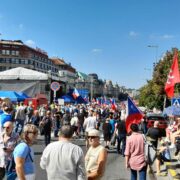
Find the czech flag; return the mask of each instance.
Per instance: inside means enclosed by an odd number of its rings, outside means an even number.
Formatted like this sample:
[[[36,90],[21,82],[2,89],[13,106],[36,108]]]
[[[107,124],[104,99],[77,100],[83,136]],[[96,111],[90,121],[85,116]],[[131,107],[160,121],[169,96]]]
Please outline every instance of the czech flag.
[[[127,104],[127,109],[126,113],[127,111],[126,125],[126,129],[129,134],[130,130],[130,125],[133,123],[138,124],[140,123],[142,118],[143,118],[143,116],[142,112],[138,109],[134,103],[130,98],[131,97],[128,97]]]
[[[113,99],[110,99],[111,103],[111,109],[116,110],[116,106],[115,99],[111,98]]]
[[[96,103],[99,105],[101,105],[101,99],[100,98],[96,98]]]
[[[85,95],[84,100],[87,102],[89,102],[89,98],[86,96]]]
[[[80,95],[77,89],[75,88],[72,94],[75,100],[76,99],[80,96]]]

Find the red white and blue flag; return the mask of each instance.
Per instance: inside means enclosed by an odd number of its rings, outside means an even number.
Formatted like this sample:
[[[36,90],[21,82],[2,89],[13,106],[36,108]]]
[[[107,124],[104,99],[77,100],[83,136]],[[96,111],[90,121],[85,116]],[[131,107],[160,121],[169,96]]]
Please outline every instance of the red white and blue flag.
[[[88,95],[87,97],[86,95],[83,99],[88,103],[89,101]]]
[[[101,98],[96,98],[96,103],[99,105],[101,105],[102,101],[101,102]]]
[[[77,89],[75,88],[72,94],[75,100],[76,99],[80,96],[80,95]]]
[[[137,107],[131,99],[132,98],[128,97],[127,104],[127,109],[126,113],[127,111],[126,125],[126,129],[129,134],[130,130],[130,127],[132,123],[138,124],[140,123],[142,118],[143,118],[143,114],[142,113]]]
[[[111,103],[111,109],[115,110],[116,108],[116,106],[115,99],[111,98],[113,99],[110,99]]]

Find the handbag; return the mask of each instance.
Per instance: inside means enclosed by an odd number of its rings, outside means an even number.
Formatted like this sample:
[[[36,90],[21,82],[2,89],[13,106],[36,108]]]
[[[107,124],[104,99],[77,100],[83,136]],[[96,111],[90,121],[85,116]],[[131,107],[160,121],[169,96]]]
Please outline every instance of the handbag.
[[[156,158],[157,152],[153,145],[149,142],[147,141],[145,136],[143,134],[144,144],[144,149],[145,153],[144,151],[145,156],[145,160],[148,165],[152,165],[154,161]]]

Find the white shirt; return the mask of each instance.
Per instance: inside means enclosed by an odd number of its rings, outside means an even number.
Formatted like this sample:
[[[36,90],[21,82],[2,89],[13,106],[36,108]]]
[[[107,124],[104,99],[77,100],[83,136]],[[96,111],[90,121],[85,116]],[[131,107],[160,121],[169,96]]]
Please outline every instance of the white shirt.
[[[74,144],[73,144],[69,141],[58,141],[50,144],[46,147],[41,158],[40,162],[40,166],[42,169],[46,169],[48,178],[48,180],[87,180],[86,175],[85,164],[84,155],[82,149],[78,146]]]
[[[78,126],[78,117],[74,117],[72,118],[71,119],[71,126]]]
[[[95,116],[89,116],[89,117],[85,119],[83,127],[84,126],[85,127],[85,131],[88,132],[91,130],[96,128],[96,123],[97,125],[96,118]]]

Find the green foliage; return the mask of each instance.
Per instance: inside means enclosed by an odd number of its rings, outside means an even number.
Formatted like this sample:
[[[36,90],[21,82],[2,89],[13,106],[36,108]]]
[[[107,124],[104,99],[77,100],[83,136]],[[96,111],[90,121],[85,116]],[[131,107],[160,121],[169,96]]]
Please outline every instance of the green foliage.
[[[164,89],[167,78],[168,72],[169,74],[170,66],[172,65],[173,55],[174,50],[178,50],[174,48],[171,52],[169,52],[167,51],[165,56],[156,64],[153,70],[153,75],[152,80],[147,81],[147,84],[140,88],[139,105],[147,107],[151,109],[154,107],[158,108],[159,109],[163,109],[164,99],[166,96]],[[177,84],[175,88],[175,92],[179,92],[180,88],[180,84]]]

